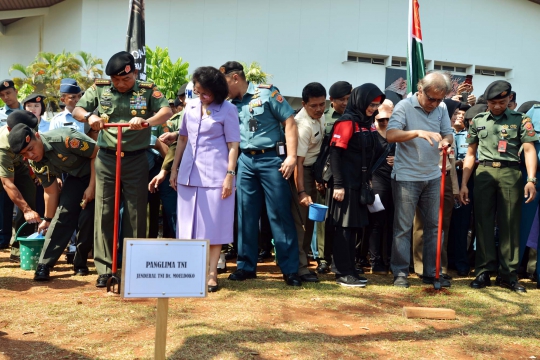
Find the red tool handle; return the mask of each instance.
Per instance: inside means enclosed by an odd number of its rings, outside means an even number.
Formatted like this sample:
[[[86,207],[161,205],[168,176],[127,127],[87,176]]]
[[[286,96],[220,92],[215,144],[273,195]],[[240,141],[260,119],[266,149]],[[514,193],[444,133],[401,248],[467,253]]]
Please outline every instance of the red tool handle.
[[[121,172],[122,143],[122,133],[123,133],[120,129],[117,133],[117,148],[116,152],[117,156],[116,161],[115,194],[114,220],[113,247],[112,272],[115,275],[117,271],[117,253],[119,230],[119,218],[120,196]],[[108,123],[104,124],[104,128],[115,127],[121,128],[125,127],[129,127],[131,125],[128,123]],[[149,125],[147,122],[140,124],[144,127],[148,127]]]
[[[440,278],[439,272],[440,274],[441,251],[442,243],[442,237],[444,214],[444,208],[445,186],[446,171],[447,153],[447,147],[443,147],[442,152],[443,152],[442,167],[442,173],[440,191],[440,200],[439,209],[438,228],[437,248],[436,257],[436,271],[435,278],[438,282]]]

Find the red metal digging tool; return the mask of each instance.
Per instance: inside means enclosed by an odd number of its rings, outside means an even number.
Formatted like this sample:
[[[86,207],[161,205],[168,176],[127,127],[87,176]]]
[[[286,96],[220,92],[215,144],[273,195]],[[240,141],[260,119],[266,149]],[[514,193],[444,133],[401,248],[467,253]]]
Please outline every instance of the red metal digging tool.
[[[437,246],[436,259],[436,267],[435,280],[433,284],[435,290],[441,290],[440,277],[440,267],[441,257],[442,237],[443,226],[444,206],[445,187],[446,169],[447,153],[447,149],[445,146],[442,150],[443,154],[442,165],[442,173],[440,191],[440,201],[439,210],[438,229]]]
[[[109,278],[107,282],[107,292],[113,291],[112,292],[120,295],[120,285],[121,279],[117,275],[117,260],[119,228],[120,226],[119,221],[120,199],[121,169],[122,147],[122,128],[129,127],[130,123],[108,123],[104,125],[104,129],[112,127],[117,127],[118,129],[117,135],[116,166],[115,193],[114,221],[113,246],[112,273],[112,277]],[[149,123],[143,123],[142,127],[148,127]]]

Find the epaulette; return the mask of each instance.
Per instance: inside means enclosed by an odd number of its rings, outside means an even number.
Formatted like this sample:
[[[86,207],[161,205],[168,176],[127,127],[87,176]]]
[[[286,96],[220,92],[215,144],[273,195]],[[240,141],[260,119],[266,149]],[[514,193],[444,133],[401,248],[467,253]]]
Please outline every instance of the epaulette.
[[[95,79],[95,80],[94,84],[97,85],[109,85],[111,84],[111,80],[109,79]]]
[[[153,89],[154,85],[152,82],[142,81],[139,83],[139,87],[144,88]]]
[[[260,84],[259,83],[258,88],[270,89],[273,85],[271,84]]]

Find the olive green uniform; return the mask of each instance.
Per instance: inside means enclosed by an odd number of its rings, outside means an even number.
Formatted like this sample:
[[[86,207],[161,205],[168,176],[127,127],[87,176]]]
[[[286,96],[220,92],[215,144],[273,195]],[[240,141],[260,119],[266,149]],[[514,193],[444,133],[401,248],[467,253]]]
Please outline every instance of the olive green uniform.
[[[12,178],[15,185],[30,208],[34,210],[36,206],[36,187],[32,178],[27,164],[23,159],[21,155],[14,154],[9,145],[8,139],[9,131],[7,126],[0,127],[0,178]],[[25,221],[23,212],[19,210],[11,226],[6,225],[7,221],[3,222],[2,235],[6,237],[11,237],[10,245],[12,246],[11,255],[19,256],[19,243],[14,241],[16,236],[11,236],[12,232],[17,230]],[[2,211],[11,219],[13,210],[13,203],[9,203],[8,206],[3,206]],[[35,231],[32,226],[27,226],[21,233],[21,235],[28,235]],[[0,191],[4,197],[8,197],[1,183],[0,184]]]
[[[87,258],[93,244],[94,224],[94,201],[88,202],[83,210],[80,205],[85,191],[89,187],[91,172],[91,159],[96,143],[89,137],[71,128],[64,127],[52,130],[41,135],[44,149],[44,155],[41,161],[37,162],[30,161],[30,165],[44,188],[56,184],[56,179],[61,177],[63,173],[67,174],[62,187],[57,208],[45,237],[45,241],[39,263],[53,267],[69,242],[74,231],[77,230],[77,247],[74,260],[75,269],[86,268]]]
[[[150,143],[151,129],[131,130],[124,128],[122,141],[121,196],[124,206],[124,210],[121,224],[124,237],[133,238],[144,237],[146,233],[146,212],[148,175],[149,171],[147,158],[145,152]],[[114,223],[115,184],[116,174],[116,136],[119,128],[109,128],[100,131],[97,144],[101,148],[95,161],[96,183],[94,238],[94,258],[97,271],[99,275],[110,274],[112,263],[112,247]],[[137,81],[132,89],[124,93],[117,91],[109,80],[98,79],[92,87],[87,90],[76,106],[92,112],[97,108],[98,114],[108,123],[127,123],[134,117],[147,119],[164,107],[168,107],[168,101],[153,83]]]
[[[524,190],[521,172],[519,166],[519,157],[518,153],[522,144],[538,140],[530,119],[526,115],[507,109],[501,116],[495,117],[489,112],[479,114],[473,119],[466,142],[470,144],[478,143],[479,165],[475,173],[474,208],[476,222],[477,240],[475,268],[475,275],[478,276],[485,272],[498,272],[502,280],[510,282],[517,281],[517,268],[519,260],[519,248],[521,209]],[[495,217],[494,210],[495,208],[499,230],[499,269],[497,269],[497,250],[494,239]]]

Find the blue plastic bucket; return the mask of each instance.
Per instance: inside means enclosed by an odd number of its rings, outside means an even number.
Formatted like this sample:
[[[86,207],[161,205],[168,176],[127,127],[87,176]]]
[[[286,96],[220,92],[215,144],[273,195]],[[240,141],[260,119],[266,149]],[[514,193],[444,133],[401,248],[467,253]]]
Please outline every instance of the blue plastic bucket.
[[[309,209],[308,217],[309,219],[314,221],[321,222],[325,221],[326,215],[326,214],[328,207],[324,205],[313,203],[314,204],[310,204]]]

